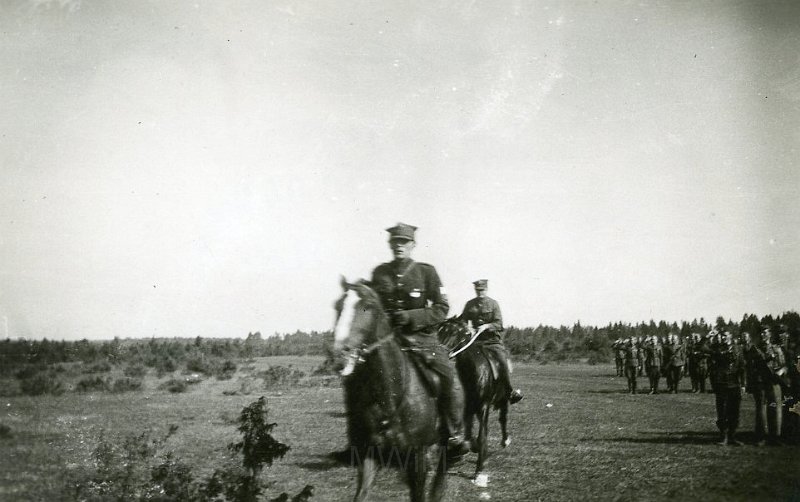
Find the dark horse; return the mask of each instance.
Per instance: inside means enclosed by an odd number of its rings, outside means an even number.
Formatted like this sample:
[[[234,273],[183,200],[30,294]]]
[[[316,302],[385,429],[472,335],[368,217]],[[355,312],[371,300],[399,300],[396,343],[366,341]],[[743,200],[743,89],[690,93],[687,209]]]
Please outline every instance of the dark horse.
[[[364,283],[349,284],[343,281],[345,294],[337,303],[334,349],[346,355],[347,363],[342,372],[348,421],[348,432],[352,462],[358,465],[358,477],[355,501],[365,501],[378,469],[388,464],[400,465],[405,471],[412,501],[425,501],[428,464],[427,453],[429,446],[439,443],[440,436],[437,426],[437,408],[435,399],[418,373],[408,355],[397,342],[377,294]],[[446,457],[441,447],[431,491],[431,500],[440,501],[445,491]]]
[[[499,419],[502,435],[501,446],[506,447],[511,443],[507,431],[507,420],[511,388],[507,374],[496,378],[492,369],[492,364],[500,368],[499,354],[489,346],[485,347],[476,342],[459,351],[457,347],[451,354],[455,354],[457,371],[465,394],[464,423],[466,439],[472,442],[473,450],[478,453],[478,458],[474,481],[475,485],[486,486],[488,482],[488,475],[484,470],[488,453],[488,430],[489,414],[492,407],[499,410]],[[444,322],[439,329],[439,338],[448,346],[447,340],[474,340],[479,333],[471,335],[467,323],[454,316]],[[479,429],[477,441],[472,438],[473,419],[478,417]]]

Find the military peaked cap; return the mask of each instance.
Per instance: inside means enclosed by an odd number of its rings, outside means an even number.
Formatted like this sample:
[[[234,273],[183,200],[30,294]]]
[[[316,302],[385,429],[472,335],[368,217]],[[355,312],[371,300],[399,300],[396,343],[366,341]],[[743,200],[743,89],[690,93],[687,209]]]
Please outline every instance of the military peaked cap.
[[[415,232],[417,227],[403,223],[398,222],[396,226],[385,229],[390,235],[389,240],[402,239],[414,241],[415,239]]]
[[[473,282],[475,289],[480,290],[486,290],[488,287],[488,280],[484,279],[480,279]]]

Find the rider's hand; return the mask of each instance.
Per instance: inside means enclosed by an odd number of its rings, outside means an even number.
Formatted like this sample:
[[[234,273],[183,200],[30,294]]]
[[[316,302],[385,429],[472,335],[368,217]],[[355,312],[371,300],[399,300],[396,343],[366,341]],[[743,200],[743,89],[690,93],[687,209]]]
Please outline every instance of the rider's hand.
[[[393,324],[396,326],[404,326],[410,323],[410,316],[408,312],[409,311],[401,310],[399,311],[393,312],[392,316]]]

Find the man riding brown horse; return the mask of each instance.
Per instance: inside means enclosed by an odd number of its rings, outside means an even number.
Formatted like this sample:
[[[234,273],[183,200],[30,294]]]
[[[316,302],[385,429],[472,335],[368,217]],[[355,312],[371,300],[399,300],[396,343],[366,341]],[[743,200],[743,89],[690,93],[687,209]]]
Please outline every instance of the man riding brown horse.
[[[500,379],[506,379],[511,389],[511,372],[508,359],[508,353],[503,343],[502,336],[503,327],[501,310],[498,303],[493,299],[487,296],[488,280],[482,279],[473,282],[476,297],[467,302],[460,317],[464,322],[471,322],[474,329],[482,330],[475,342],[488,351],[493,353],[500,367]],[[510,392],[509,401],[512,405],[518,402],[524,397],[521,390],[517,389]]]

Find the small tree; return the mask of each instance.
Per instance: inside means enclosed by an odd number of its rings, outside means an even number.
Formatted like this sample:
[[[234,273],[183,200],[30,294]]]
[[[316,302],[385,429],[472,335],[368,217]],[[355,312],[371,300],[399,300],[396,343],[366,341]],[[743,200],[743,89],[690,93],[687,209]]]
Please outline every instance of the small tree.
[[[235,452],[241,452],[243,456],[243,466],[250,471],[251,476],[257,477],[264,465],[271,466],[274,460],[281,458],[289,451],[290,447],[274,439],[270,433],[277,424],[267,422],[268,413],[265,397],[261,396],[258,400],[243,409],[240,416],[238,429],[242,435],[242,441],[230,444],[229,449]]]

